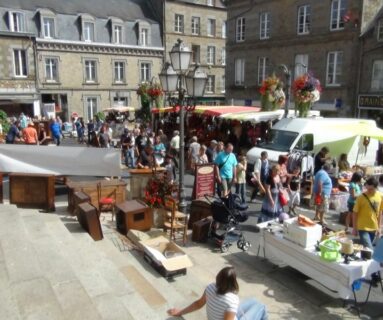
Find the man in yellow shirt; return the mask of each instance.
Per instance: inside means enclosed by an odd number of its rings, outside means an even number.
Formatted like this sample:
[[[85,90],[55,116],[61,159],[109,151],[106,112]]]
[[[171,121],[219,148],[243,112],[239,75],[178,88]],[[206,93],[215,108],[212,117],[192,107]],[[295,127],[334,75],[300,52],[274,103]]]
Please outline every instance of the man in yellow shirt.
[[[354,215],[354,235],[360,234],[359,235],[361,243],[366,247],[373,249],[372,244],[375,238],[380,236],[381,217],[383,209],[382,194],[377,190],[378,182],[375,178],[371,177],[365,182],[366,191],[357,198],[353,209]]]

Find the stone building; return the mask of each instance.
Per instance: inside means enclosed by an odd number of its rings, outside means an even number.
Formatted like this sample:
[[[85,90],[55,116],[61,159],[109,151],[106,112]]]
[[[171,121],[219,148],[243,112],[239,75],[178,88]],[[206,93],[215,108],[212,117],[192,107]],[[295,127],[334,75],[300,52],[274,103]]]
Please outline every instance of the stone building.
[[[383,6],[381,9],[374,12],[369,24],[365,26],[364,32],[361,36],[361,44],[359,72],[357,91],[359,94],[358,105],[359,109],[358,112],[376,119],[379,117],[381,126],[383,126]]]
[[[34,53],[34,44],[33,34],[26,33],[24,29],[19,32],[8,32],[6,31],[0,32],[0,108],[10,114],[18,114],[22,112],[28,113],[33,110],[34,105],[38,105],[39,99],[36,88],[36,77]],[[13,24],[12,31],[16,28]]]
[[[97,112],[117,104],[139,108],[139,100],[136,93],[137,85],[143,81],[149,81],[161,71],[163,54],[160,25],[154,18],[146,1],[112,0],[107,3],[101,0],[78,1],[74,0],[0,0],[0,13],[3,18],[0,22],[0,30],[15,35],[21,32],[31,35],[35,46],[27,50],[30,55],[29,66],[36,65],[36,71],[27,76],[36,78],[36,86],[40,96],[41,112],[44,116],[46,110],[53,107],[58,115],[67,120],[74,112],[88,120],[92,118]],[[4,44],[4,36],[0,36],[0,42]],[[15,69],[13,78],[17,78]],[[10,47],[15,45],[10,41]]]
[[[166,60],[170,61],[168,53],[177,41],[177,39],[182,39],[187,46],[193,51],[192,62],[194,64],[198,63],[208,74],[208,81],[205,92],[204,101],[205,104],[218,105],[224,103],[225,97],[225,78],[226,56],[226,22],[227,16],[226,7],[221,0],[150,0],[154,12],[157,12],[157,19],[162,22],[163,38]]]
[[[292,73],[292,81],[307,70],[320,80],[323,89],[320,101],[314,104],[314,108],[334,114],[353,115],[357,99],[358,68],[360,48],[360,42],[359,38],[364,28],[372,18],[372,10],[378,11],[382,5],[383,1],[357,0],[334,0],[328,1],[302,0],[266,0],[251,2],[244,0],[228,1],[228,32],[227,55],[227,96],[233,98],[236,104],[260,105],[259,88],[264,78],[273,73],[285,78],[278,66],[284,63]]]

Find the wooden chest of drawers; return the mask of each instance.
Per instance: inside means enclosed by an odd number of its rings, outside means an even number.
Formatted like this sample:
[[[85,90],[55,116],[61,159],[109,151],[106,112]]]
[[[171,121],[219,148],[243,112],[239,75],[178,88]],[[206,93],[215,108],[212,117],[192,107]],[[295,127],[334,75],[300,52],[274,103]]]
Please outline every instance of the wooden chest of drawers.
[[[117,228],[122,234],[126,235],[129,229],[133,229],[142,231],[146,231],[151,229],[153,222],[153,218],[152,209],[148,207],[145,203],[135,200],[130,200],[116,205],[116,224]]]
[[[55,211],[55,176],[46,174],[35,174],[13,173],[9,175],[9,183],[10,203],[21,207],[32,208],[37,208],[44,209],[48,211]]]

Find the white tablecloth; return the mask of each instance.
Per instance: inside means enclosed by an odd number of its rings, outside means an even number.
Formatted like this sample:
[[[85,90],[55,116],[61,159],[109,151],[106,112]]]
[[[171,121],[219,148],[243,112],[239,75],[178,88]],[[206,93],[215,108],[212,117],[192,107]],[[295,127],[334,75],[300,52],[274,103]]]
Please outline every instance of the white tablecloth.
[[[351,261],[350,264],[323,261],[314,249],[305,249],[283,238],[283,234],[274,234],[262,229],[264,238],[263,244],[264,246],[265,257],[272,262],[280,266],[288,265],[320,283],[332,291],[337,292],[340,298],[346,299],[352,296],[352,285],[354,281],[363,278],[368,278],[373,273],[381,270],[379,263],[373,260],[365,261]]]

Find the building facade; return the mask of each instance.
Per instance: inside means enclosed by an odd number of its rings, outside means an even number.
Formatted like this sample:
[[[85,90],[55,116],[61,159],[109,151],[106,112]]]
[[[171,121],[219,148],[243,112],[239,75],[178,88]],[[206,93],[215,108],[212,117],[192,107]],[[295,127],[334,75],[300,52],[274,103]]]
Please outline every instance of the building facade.
[[[192,64],[198,64],[205,70],[208,75],[208,80],[203,101],[204,104],[217,105],[223,104],[225,100],[226,37],[227,39],[226,24],[227,14],[225,5],[219,0],[150,0],[154,11],[158,14],[158,20],[162,22],[163,40],[165,51],[165,57],[166,61],[170,61],[168,53],[172,48],[178,39],[182,39],[185,44],[193,51]]]
[[[29,63],[27,70],[36,71],[28,73],[28,80],[35,76],[36,88],[39,94],[40,112],[43,116],[53,107],[58,115],[67,121],[74,112],[87,120],[92,119],[96,113],[114,105],[132,106],[137,109],[140,105],[136,92],[139,83],[143,81],[151,81],[152,77],[160,72],[163,59],[163,51],[160,24],[154,20],[146,1],[115,0],[108,7],[102,0],[91,0],[81,3],[74,0],[63,1],[55,0],[45,1],[23,0],[12,1],[2,0],[0,4],[0,14],[5,18],[0,23],[0,30],[13,34],[26,33],[32,36],[34,45],[30,48],[33,63]],[[36,102],[34,112],[30,109],[29,115],[37,114]],[[13,78],[18,78],[15,65],[13,71]],[[4,42],[3,35],[0,41]]]
[[[228,1],[228,32],[227,55],[227,96],[233,98],[235,104],[260,105],[259,88],[265,78],[273,73],[279,76],[284,80],[284,76],[280,71],[279,65],[285,64],[291,72],[292,81],[303,73],[310,72],[320,80],[323,89],[320,100],[314,104],[314,109],[341,114],[353,115],[357,98],[358,72],[360,45],[359,37],[364,26],[371,17],[372,7],[378,7],[383,4],[381,0],[376,1],[342,0],[321,1],[307,0],[272,0],[252,2],[242,0]]]

